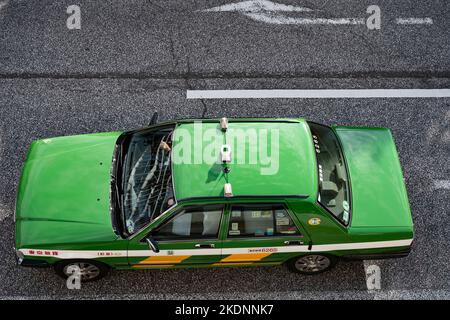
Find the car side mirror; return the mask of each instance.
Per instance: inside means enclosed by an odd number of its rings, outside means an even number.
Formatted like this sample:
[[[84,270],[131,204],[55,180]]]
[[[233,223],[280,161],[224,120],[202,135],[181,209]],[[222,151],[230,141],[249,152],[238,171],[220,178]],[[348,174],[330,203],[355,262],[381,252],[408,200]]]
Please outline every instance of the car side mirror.
[[[152,239],[154,238],[148,237],[145,239],[150,249],[156,253],[160,252],[159,251],[159,250],[156,240]]]

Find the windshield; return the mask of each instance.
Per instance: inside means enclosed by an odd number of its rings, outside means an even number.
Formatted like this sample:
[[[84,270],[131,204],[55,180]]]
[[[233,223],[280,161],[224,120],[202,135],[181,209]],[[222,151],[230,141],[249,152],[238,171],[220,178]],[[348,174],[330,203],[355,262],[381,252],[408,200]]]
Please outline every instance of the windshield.
[[[319,187],[318,202],[335,216],[338,220],[347,226],[350,215],[350,199],[349,180],[342,152],[336,136],[331,128],[313,123],[309,123],[313,139],[317,160],[319,179]]]
[[[129,138],[124,141],[123,145],[124,151],[122,177],[122,199],[123,203],[122,208],[125,227],[128,234],[132,234],[146,225],[162,213],[175,204],[172,182],[171,159],[172,138],[173,127],[167,128],[168,127],[132,133]]]

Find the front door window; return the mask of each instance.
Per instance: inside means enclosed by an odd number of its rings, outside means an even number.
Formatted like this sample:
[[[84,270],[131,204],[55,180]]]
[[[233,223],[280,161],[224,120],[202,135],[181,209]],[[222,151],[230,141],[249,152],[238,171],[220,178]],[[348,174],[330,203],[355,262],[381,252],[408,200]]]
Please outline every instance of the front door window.
[[[205,265],[212,265],[221,260],[222,244],[219,235],[220,226],[224,209],[224,205],[207,205],[203,206],[187,207],[180,209],[149,234],[144,232],[138,237],[132,240],[129,245],[128,256],[129,264],[135,268],[166,268]],[[157,250],[153,250],[145,240],[148,237],[152,239]]]
[[[168,241],[196,239],[217,239],[223,210],[222,206],[210,206],[208,207],[199,207],[188,209],[184,209],[172,219],[166,223],[156,231],[151,233],[153,238],[158,241]]]

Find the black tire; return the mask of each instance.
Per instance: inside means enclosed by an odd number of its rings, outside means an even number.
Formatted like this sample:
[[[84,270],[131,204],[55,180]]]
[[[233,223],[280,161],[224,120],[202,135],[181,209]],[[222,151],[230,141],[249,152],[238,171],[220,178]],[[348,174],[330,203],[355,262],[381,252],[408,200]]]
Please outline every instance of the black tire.
[[[331,269],[335,266],[337,262],[337,258],[333,256],[329,255],[319,254],[310,254],[297,257],[288,261],[287,265],[290,271],[302,274],[309,275],[313,275],[321,273],[327,271]]]
[[[66,273],[70,270],[69,266],[76,266],[81,269],[81,282],[87,282],[96,281],[102,278],[107,275],[110,270],[110,267],[100,262],[92,260],[64,260],[59,262],[54,265],[54,269],[57,274],[64,279],[67,279],[71,273]]]

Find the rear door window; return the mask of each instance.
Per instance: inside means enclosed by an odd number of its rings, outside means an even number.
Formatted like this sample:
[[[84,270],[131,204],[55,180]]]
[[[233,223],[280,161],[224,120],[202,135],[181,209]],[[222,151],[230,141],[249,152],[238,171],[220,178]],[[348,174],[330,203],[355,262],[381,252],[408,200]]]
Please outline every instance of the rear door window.
[[[228,230],[228,238],[239,237],[263,237],[300,235],[298,230],[288,212],[283,205],[233,205],[231,208]]]

